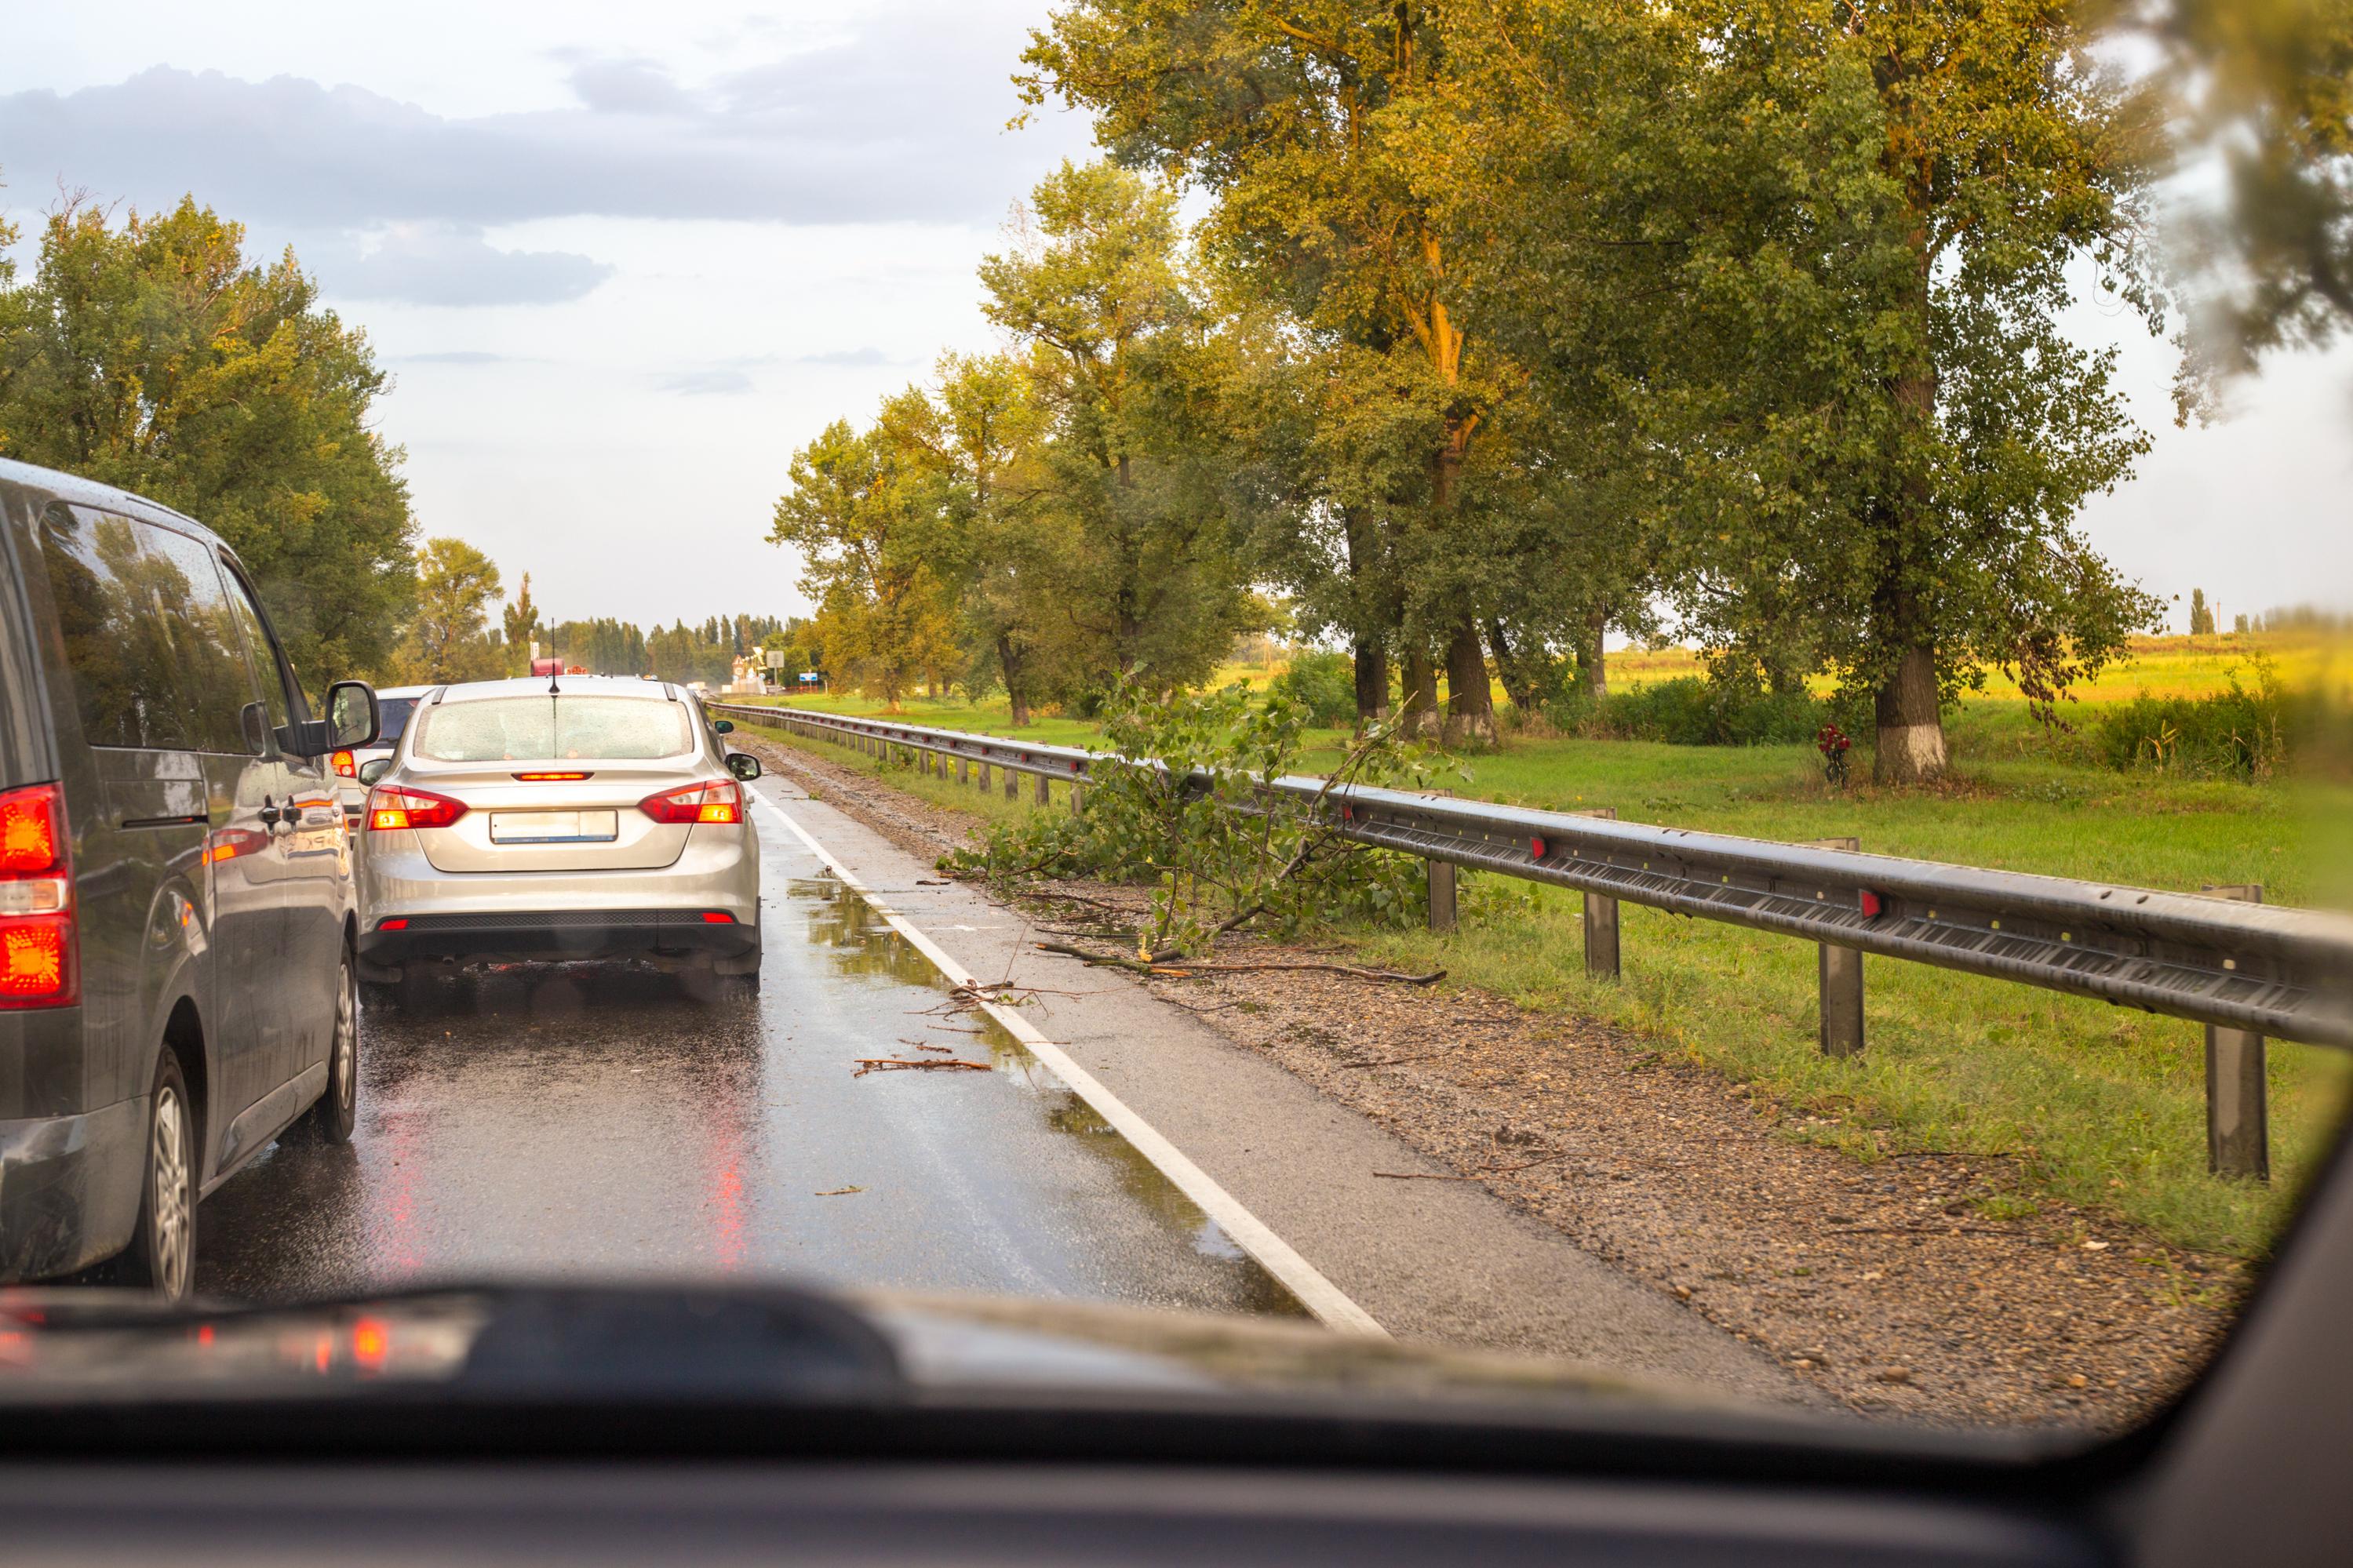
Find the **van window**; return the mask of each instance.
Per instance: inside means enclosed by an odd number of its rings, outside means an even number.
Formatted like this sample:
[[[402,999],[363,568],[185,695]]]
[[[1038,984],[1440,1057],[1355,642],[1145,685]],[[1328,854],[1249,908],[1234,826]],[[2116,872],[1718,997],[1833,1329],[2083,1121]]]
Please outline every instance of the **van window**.
[[[55,506],[43,516],[43,531],[54,599],[86,742],[100,746],[238,752],[237,710],[245,700],[227,603],[209,552],[195,542],[146,523],[82,509]]]
[[[413,754],[432,761],[468,762],[653,759],[681,754],[693,748],[684,706],[666,699],[534,695],[446,702],[425,710]]]
[[[157,574],[174,586],[165,608],[176,661],[176,681],[187,719],[189,749],[241,754],[246,749],[240,721],[241,709],[255,698],[251,679],[241,653],[229,597],[213,549],[197,540],[157,526],[135,524],[149,554],[171,568]],[[177,584],[185,584],[184,597]]]
[[[259,684],[272,729],[284,727],[291,721],[285,672],[245,583],[234,572],[227,574],[230,596],[251,658],[254,674]]]

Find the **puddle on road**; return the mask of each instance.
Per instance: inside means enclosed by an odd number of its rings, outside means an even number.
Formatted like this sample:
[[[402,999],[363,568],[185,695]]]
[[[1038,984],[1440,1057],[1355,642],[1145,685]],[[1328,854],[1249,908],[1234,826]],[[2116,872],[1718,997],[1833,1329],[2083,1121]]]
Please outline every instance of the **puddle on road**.
[[[977,1008],[955,1009],[948,984],[933,963],[890,926],[870,901],[833,877],[788,880],[787,892],[807,900],[807,930],[811,945],[823,947],[838,973],[933,991],[942,999],[936,1017],[911,1017],[910,1024],[946,1029],[939,1043],[954,1044],[959,1056],[985,1047],[996,1073],[1029,1090],[1039,1102],[1045,1124],[1110,1166],[1124,1192],[1169,1230],[1186,1238],[1197,1254],[1236,1268],[1243,1291],[1234,1305],[1240,1310],[1279,1316],[1307,1317],[1300,1303],[1122,1135],[996,1020]]]

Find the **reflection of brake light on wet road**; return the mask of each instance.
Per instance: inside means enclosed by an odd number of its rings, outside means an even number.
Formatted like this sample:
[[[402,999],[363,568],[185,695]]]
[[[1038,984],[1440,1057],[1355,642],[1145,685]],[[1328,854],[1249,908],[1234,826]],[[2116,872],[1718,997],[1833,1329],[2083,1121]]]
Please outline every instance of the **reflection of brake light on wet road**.
[[[364,1318],[354,1322],[352,1331],[352,1352],[354,1363],[364,1372],[376,1372],[382,1369],[388,1356],[389,1336],[386,1325],[379,1320]]]

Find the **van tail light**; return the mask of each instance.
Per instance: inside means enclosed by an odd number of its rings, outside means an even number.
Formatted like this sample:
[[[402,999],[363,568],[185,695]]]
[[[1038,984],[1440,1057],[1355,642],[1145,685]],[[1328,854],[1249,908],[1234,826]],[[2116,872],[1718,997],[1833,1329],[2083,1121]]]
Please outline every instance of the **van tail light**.
[[[331,763],[333,773],[339,776],[356,779],[357,770],[354,753],[348,750],[338,750],[332,754]]]
[[[60,786],[49,784],[0,792],[0,1010],[71,1005],[79,1001],[78,932],[73,906],[69,841]]]
[[[742,821],[742,795],[739,784],[732,781],[713,781],[690,785],[648,796],[638,804],[639,809],[658,823],[736,824]]]
[[[462,802],[429,792],[411,788],[379,785],[369,793],[366,826],[372,830],[448,827],[468,813],[470,807]]]

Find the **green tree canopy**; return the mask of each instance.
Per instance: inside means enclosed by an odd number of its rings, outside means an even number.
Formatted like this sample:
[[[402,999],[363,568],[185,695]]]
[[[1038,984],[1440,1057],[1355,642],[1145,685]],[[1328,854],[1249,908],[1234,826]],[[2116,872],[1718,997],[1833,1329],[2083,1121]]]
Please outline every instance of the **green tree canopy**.
[[[247,262],[241,228],[188,198],[165,215],[132,214],[118,225],[99,208],[69,202],[47,219],[30,281],[0,273],[0,453],[132,489],[187,513],[218,531],[248,565],[302,679],[312,684],[382,667],[416,590],[412,523],[399,452],[369,426],[373,403],[387,384],[364,335],[319,305],[315,287],[290,252],[265,267]]]

